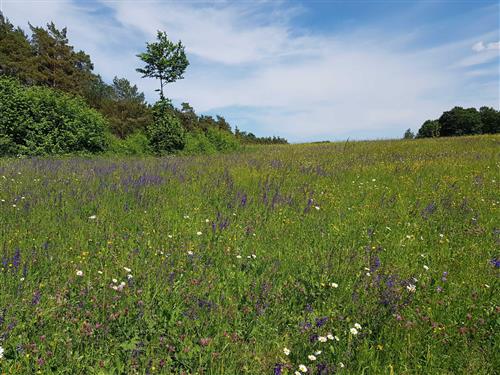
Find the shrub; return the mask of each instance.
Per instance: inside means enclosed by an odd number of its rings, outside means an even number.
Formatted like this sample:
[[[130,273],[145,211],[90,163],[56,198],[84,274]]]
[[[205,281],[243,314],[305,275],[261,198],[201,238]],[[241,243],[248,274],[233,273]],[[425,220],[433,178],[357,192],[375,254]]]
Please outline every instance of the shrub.
[[[105,134],[107,127],[106,121],[99,113],[89,107],[82,99],[73,97],[46,87],[25,87],[15,80],[8,78],[0,78],[0,153],[4,155],[12,155],[16,154],[33,155],[65,154],[79,152],[100,152],[105,150],[107,146],[107,139]]]
[[[217,151],[224,152],[240,149],[240,144],[234,135],[228,132],[214,128],[208,128],[206,135],[208,139],[215,147]]]
[[[109,146],[108,150],[110,154],[123,155],[134,155],[136,156],[149,154],[151,151],[149,144],[149,140],[146,135],[140,132],[138,132],[130,135],[124,139],[119,138],[114,135],[110,133],[108,134]]]
[[[147,130],[150,146],[153,152],[160,155],[169,153],[173,153],[183,149],[186,142],[185,132],[178,118],[171,112],[171,105],[167,100],[162,99],[153,106],[153,124],[149,126]]]
[[[417,134],[416,138],[424,138],[439,137],[440,135],[440,125],[438,121],[436,120],[426,120],[419,130]]]
[[[211,143],[209,139],[206,137],[204,133],[198,132],[188,133],[186,137],[186,143],[183,152],[187,154],[213,154],[217,152],[215,145]]]

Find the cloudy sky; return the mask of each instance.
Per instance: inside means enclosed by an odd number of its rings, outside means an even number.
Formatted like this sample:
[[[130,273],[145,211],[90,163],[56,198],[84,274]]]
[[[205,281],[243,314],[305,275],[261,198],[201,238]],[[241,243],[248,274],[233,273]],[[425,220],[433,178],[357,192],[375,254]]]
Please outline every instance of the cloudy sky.
[[[157,29],[165,30],[173,41],[183,40],[190,62],[185,79],[169,85],[166,95],[178,104],[184,101],[190,102],[198,113],[221,114],[233,125],[260,136],[281,135],[294,142],[318,140],[368,139],[401,137],[406,128],[417,129],[426,119],[439,117],[442,112],[456,105],[468,107],[492,106],[499,110],[500,64],[500,7],[498,1],[280,1],[166,1],[0,0],[2,11],[13,23],[27,30],[28,24],[43,25],[53,20],[59,28],[67,26],[70,43],[90,54],[97,72],[110,82],[114,76],[126,77],[144,91],[150,103],[156,100],[157,82],[141,78],[134,68],[141,66],[136,54],[144,50],[145,42],[154,40]]]

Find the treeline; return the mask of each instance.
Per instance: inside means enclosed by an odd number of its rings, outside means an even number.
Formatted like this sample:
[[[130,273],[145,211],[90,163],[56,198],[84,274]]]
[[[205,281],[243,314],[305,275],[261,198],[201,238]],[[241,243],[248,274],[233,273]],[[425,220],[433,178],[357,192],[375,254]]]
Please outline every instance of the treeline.
[[[425,121],[420,128],[415,136],[409,128],[405,133],[404,139],[419,138],[442,137],[500,133],[500,112],[490,107],[483,106],[478,110],[474,108],[469,108],[455,107],[449,111],[444,112],[439,119]]]
[[[78,51],[69,44],[66,28],[58,29],[53,22],[44,27],[29,25],[30,36],[22,28],[16,27],[0,13],[0,91],[2,98],[0,105],[0,114],[4,119],[0,121],[0,139],[3,145],[0,152],[22,154],[46,154],[66,152],[59,139],[61,147],[50,148],[51,141],[49,127],[56,133],[60,123],[42,124],[36,121],[55,121],[53,111],[59,111],[59,121],[84,121],[77,115],[94,110],[97,114],[96,119],[101,115],[97,128],[101,128],[102,119],[105,142],[98,149],[119,153],[136,153],[185,151],[193,153],[200,152],[222,151],[236,148],[242,143],[282,143],[287,141],[281,138],[259,138],[250,133],[235,134],[227,121],[221,116],[198,115],[188,103],[182,103],[182,108],[175,108],[168,99],[161,97],[161,103],[150,105],[146,101],[143,93],[127,79],[116,77],[108,84],[95,72],[90,56],[83,51]],[[23,124],[15,121],[20,121],[19,116],[5,115],[14,111],[24,113],[21,117],[32,113],[31,118]],[[44,144],[33,146],[34,139],[23,139],[27,131]],[[162,139],[164,130],[166,138],[174,133],[178,141]],[[178,68],[175,61],[169,61],[171,68]],[[50,100],[60,106],[50,108]],[[163,47],[168,41],[165,34],[158,33],[164,36]],[[96,152],[96,149],[84,149],[80,151]],[[33,134],[27,124],[37,129]],[[159,144],[167,144],[163,150]],[[13,96],[17,98],[17,102],[12,101]],[[46,89],[36,89],[37,85]],[[5,77],[15,78],[16,82]],[[11,122],[6,124],[7,117]],[[74,109],[68,112],[69,107]]]

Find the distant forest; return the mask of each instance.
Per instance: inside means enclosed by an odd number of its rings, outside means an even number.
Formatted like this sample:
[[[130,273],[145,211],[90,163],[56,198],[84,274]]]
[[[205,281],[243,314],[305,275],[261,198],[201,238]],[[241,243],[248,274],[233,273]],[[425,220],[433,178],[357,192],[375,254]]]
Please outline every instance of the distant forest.
[[[115,77],[111,83],[106,83],[99,74],[95,73],[91,57],[83,51],[76,50],[68,41],[67,28],[59,29],[53,22],[44,27],[30,25],[30,36],[22,29],[13,25],[0,12],[0,112],[3,118],[0,122],[0,154],[45,154],[69,152],[70,147],[75,150],[95,152],[93,148],[59,140],[59,146],[44,138],[51,137],[61,129],[86,127],[78,117],[82,112],[95,111],[101,116],[102,128],[109,134],[103,135],[102,145],[95,149],[99,151],[112,150],[133,153],[147,153],[143,147],[155,149],[150,140],[163,136],[157,132],[152,136],[151,128],[159,121],[170,131],[180,124],[177,144],[166,140],[171,145],[158,151],[214,152],[234,148],[239,144],[266,144],[287,143],[286,139],[279,137],[259,137],[232,127],[223,116],[198,115],[189,103],[182,103],[181,108],[176,108],[169,99],[161,97],[161,104],[148,105],[142,92],[126,78]],[[144,69],[136,69],[143,73],[155,63],[147,60],[150,47],[160,47],[166,58],[169,53],[178,52],[186,59],[183,68],[170,83],[182,77],[183,70],[189,65],[181,42],[174,44],[167,39],[166,34],[158,32],[158,43],[147,43],[148,51],[137,56],[147,65]],[[167,69],[174,69],[176,61],[168,60]],[[54,104],[52,111],[61,111],[57,116],[48,109],[50,101]],[[63,123],[73,115],[73,124]],[[158,77],[144,73],[143,77]]]

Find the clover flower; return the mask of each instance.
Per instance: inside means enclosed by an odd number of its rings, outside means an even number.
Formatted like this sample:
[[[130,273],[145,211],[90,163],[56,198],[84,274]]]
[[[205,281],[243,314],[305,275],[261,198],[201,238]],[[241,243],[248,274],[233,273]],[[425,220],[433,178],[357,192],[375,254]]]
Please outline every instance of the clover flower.
[[[300,364],[299,367],[299,371],[303,373],[306,373],[308,371],[306,366],[302,364]]]
[[[350,329],[350,333],[355,336],[356,335],[358,334],[358,330],[357,329],[353,327],[353,328]]]
[[[292,352],[287,348],[285,347],[283,350],[284,354],[287,356]]]

